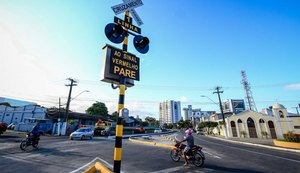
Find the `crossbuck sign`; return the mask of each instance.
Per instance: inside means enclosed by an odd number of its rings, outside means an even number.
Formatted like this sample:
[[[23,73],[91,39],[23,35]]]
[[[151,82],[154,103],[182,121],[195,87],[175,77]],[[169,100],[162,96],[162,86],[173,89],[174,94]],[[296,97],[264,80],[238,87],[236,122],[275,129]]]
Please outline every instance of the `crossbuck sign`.
[[[142,20],[140,18],[134,8],[144,5],[143,4],[141,0],[123,0],[123,3],[121,4],[116,5],[111,7],[115,14],[117,15],[121,13],[124,13],[125,11],[129,11],[132,15],[134,19],[137,23],[139,26],[143,24]]]

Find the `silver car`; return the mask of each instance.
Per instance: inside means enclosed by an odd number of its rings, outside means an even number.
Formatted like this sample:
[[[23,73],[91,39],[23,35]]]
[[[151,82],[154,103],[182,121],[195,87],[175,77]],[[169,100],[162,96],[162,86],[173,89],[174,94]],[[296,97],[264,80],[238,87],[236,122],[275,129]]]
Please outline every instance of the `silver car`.
[[[91,139],[93,138],[94,132],[91,128],[82,128],[78,129],[74,132],[70,134],[70,139],[72,140],[77,138],[78,139],[89,139],[87,138]]]

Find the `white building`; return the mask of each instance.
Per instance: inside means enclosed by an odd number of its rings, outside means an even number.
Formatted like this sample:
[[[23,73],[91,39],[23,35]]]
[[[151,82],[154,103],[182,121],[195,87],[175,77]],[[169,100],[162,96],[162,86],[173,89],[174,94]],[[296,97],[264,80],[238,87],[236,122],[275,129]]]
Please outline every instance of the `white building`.
[[[161,126],[164,124],[174,124],[181,120],[181,105],[180,101],[179,101],[168,100],[161,103],[160,102],[159,109],[159,121]]]
[[[29,105],[18,107],[11,107],[3,105],[0,105],[0,121],[5,123],[9,125],[9,124],[13,123],[15,125],[15,129],[13,130],[22,131],[27,131],[31,129],[34,123],[31,124],[29,123],[37,119],[45,119],[46,115],[47,109],[39,106],[40,105]],[[29,128],[28,124],[30,124]]]
[[[188,108],[183,108],[182,114],[183,116],[182,117],[184,121],[189,120],[190,120],[193,115],[192,109],[192,105],[188,105]]]

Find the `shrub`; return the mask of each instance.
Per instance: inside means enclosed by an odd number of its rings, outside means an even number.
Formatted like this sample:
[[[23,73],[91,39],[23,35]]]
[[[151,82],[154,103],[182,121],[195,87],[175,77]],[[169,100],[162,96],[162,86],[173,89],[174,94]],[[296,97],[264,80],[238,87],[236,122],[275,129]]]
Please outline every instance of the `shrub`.
[[[262,137],[266,137],[267,139],[268,133],[265,131],[261,131],[261,133]]]
[[[245,137],[247,133],[245,132],[247,131],[240,131],[240,134],[244,137]]]
[[[294,131],[288,131],[288,133],[283,135],[285,136],[284,137],[286,141],[291,142],[300,142],[300,134],[296,134],[292,132]]]

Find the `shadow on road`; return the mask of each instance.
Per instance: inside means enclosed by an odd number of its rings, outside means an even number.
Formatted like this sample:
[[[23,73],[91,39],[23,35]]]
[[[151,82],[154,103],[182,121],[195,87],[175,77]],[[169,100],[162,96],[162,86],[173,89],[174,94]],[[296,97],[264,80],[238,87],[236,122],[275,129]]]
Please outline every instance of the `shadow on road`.
[[[237,168],[224,167],[220,166],[207,164],[208,165],[204,165],[204,168],[212,169],[217,172],[237,172],[241,173],[239,172],[246,173],[265,173],[262,171],[254,171],[249,169]]]

